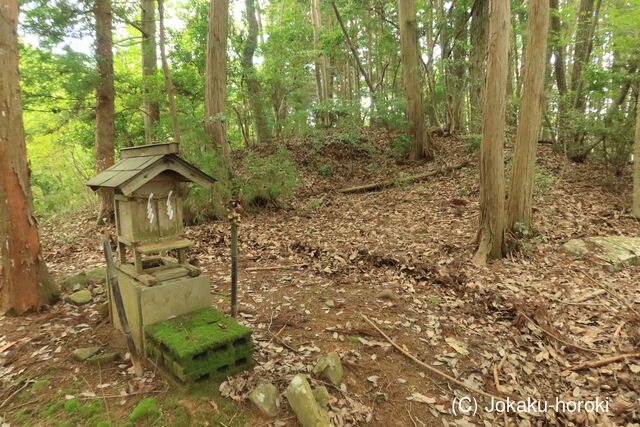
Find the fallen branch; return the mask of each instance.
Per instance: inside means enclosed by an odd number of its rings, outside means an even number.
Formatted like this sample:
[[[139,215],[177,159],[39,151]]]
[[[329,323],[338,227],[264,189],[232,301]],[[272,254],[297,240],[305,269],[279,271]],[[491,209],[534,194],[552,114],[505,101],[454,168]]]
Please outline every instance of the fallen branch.
[[[371,320],[365,315],[361,314],[363,318],[375,328],[389,343],[404,355],[427,370],[440,376],[474,393],[500,401],[506,402],[506,399],[491,394],[475,388],[466,384],[459,380],[423,362],[398,345],[388,336]]]
[[[584,295],[581,297],[571,302],[572,303],[574,304],[583,303],[598,296],[608,293],[605,289],[598,289],[591,293]]]
[[[618,293],[602,283],[600,283],[591,277],[590,275],[583,271],[580,272],[593,283],[599,287],[603,289],[612,296],[614,297],[621,303],[625,306],[639,318],[640,318],[640,313],[637,311],[620,295]]]
[[[249,272],[262,271],[274,270],[283,269],[294,269],[304,267],[308,265],[307,263],[299,263],[301,264],[280,265],[261,267],[249,267],[244,269],[244,270]]]
[[[522,312],[519,313],[541,331],[549,336],[554,339],[568,347],[587,352],[593,353],[597,353],[601,354],[606,352],[601,350],[597,350],[591,349],[574,344],[571,343],[559,337],[558,336],[542,327],[538,324],[526,314]]]
[[[397,186],[419,182],[433,176],[452,171],[458,170],[469,165],[470,162],[466,161],[455,166],[453,166],[442,168],[438,170],[394,180],[384,181],[376,183],[346,188],[337,190],[339,193],[346,194],[373,192]]]
[[[625,359],[630,358],[640,358],[640,352],[635,353],[628,353],[615,356],[607,358],[594,361],[589,361],[585,362],[569,367],[569,371],[570,370],[574,371],[579,370],[586,368],[594,368],[603,366],[612,363]]]

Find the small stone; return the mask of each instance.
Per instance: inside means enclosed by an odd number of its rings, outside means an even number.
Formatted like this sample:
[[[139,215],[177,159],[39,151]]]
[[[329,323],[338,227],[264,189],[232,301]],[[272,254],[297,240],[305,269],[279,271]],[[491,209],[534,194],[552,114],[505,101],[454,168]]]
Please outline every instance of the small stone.
[[[104,288],[101,286],[95,286],[91,291],[92,295],[95,296],[104,294]]]
[[[99,305],[98,304],[97,310],[102,320],[106,318],[109,316],[109,303],[107,302],[105,302]]]
[[[248,398],[261,412],[268,416],[273,417],[277,416],[278,410],[278,389],[271,383],[261,383],[249,394]]]
[[[344,370],[341,363],[340,357],[337,352],[331,352],[319,359],[313,370],[313,373],[325,378],[334,385],[340,385],[341,382],[344,375]]]
[[[82,290],[75,292],[67,297],[68,301],[76,305],[83,305],[88,303],[91,302],[92,298],[91,292],[85,289],[86,290]]]
[[[330,399],[330,395],[327,388],[324,386],[319,386],[312,390],[312,392],[314,396],[314,398],[321,408],[326,409],[326,408],[329,403]]]
[[[330,307],[335,307],[336,304],[335,303],[332,299],[329,299],[325,301],[325,304],[326,306],[332,308]]]
[[[391,289],[386,289],[377,294],[377,298],[382,299],[390,300],[394,300],[396,298],[395,295]]]
[[[88,283],[92,283],[101,284],[106,282],[106,271],[105,267],[97,267],[64,277],[59,282],[61,288],[67,291],[72,289],[75,290],[86,288]]]
[[[305,427],[331,427],[332,425],[329,420],[327,412],[320,406],[316,400],[309,384],[305,376],[301,374],[297,374],[292,380],[286,391],[286,395],[289,402],[300,423]]]
[[[96,354],[100,351],[100,347],[88,347],[86,348],[79,348],[73,351],[73,354],[75,358],[81,361],[87,360],[88,359]]]
[[[118,357],[118,353],[103,353],[105,354],[95,355],[93,356],[88,358],[87,361],[91,363],[108,363],[112,362]]]

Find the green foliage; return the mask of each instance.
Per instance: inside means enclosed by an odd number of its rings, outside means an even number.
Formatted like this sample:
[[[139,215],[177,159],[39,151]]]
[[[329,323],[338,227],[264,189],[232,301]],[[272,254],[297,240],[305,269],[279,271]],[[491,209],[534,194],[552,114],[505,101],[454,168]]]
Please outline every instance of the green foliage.
[[[327,178],[331,176],[332,176],[333,172],[331,166],[329,165],[319,165],[317,168],[318,174],[323,177]]]
[[[538,167],[535,171],[534,180],[535,190],[540,194],[546,194],[554,186],[556,178],[551,172],[544,168]]]
[[[390,139],[390,147],[392,154],[396,157],[406,157],[410,152],[413,144],[411,138],[405,134],[399,134]]]
[[[245,164],[242,177],[240,179],[240,186],[242,190],[242,200],[244,205],[251,208],[272,204],[276,204],[293,196],[294,192],[298,185],[298,176],[296,167],[288,151],[284,146],[280,146],[274,153],[266,157],[262,157],[254,153],[250,153],[245,160]]]
[[[482,139],[482,135],[478,134],[469,134],[467,135],[466,136],[467,142],[464,147],[466,152],[470,154],[476,153],[480,148]]]
[[[373,103],[370,115],[371,123],[376,125],[376,126],[400,130],[408,128],[410,124],[405,117],[406,100],[403,98],[393,98],[389,99],[383,98],[376,98]]]
[[[145,418],[149,418],[154,419],[160,417],[160,413],[158,407],[158,401],[154,398],[145,398],[140,400],[129,416],[129,421],[135,422]]]

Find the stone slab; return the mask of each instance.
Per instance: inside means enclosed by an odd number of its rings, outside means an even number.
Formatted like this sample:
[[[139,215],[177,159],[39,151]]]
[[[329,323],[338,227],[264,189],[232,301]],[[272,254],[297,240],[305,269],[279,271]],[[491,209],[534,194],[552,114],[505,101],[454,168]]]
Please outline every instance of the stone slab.
[[[611,270],[616,270],[626,266],[635,265],[640,265],[640,237],[615,236],[596,236],[583,239],[571,239],[560,247],[565,251],[590,259],[594,262],[602,265]]]

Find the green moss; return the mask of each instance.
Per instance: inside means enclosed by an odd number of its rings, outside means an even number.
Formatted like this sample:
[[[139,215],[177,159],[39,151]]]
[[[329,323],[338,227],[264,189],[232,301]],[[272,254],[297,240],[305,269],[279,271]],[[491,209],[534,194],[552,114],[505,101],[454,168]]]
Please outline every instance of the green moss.
[[[212,308],[206,307],[188,314],[166,321],[151,325],[146,328],[147,336],[174,355],[178,359],[185,359],[199,354],[208,349],[219,347],[250,335],[252,330],[237,323],[233,318],[226,316]]]
[[[106,422],[102,421],[104,422],[100,422],[95,426],[98,427],[111,427],[111,425],[107,422]]]
[[[42,409],[41,413],[43,417],[47,418],[51,417],[61,410],[60,409],[63,407],[63,404],[59,402],[53,402],[48,404]]]
[[[359,339],[360,337],[361,339],[361,335],[357,334],[354,334],[347,337],[347,343],[348,341],[350,347],[354,349],[356,349],[362,346],[362,344]]]
[[[161,415],[158,409],[158,401],[154,398],[145,398],[140,400],[134,409],[129,417],[129,421],[135,422],[143,418],[157,418]]]
[[[34,391],[38,391],[44,388],[49,385],[49,380],[47,379],[42,379],[37,381],[32,384],[31,389]]]
[[[64,408],[66,412],[77,412],[80,406],[79,400],[74,398],[69,400],[64,403]]]

